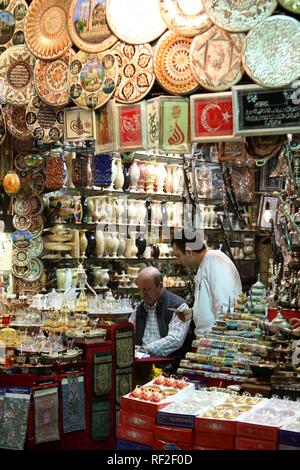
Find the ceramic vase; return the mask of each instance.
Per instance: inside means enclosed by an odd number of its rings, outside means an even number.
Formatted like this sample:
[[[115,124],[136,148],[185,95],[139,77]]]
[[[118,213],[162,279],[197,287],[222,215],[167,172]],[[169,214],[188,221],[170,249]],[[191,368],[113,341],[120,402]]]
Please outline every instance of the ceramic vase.
[[[166,172],[167,172],[165,180],[164,188],[166,193],[170,193],[169,194],[173,192],[173,183],[172,170],[172,166],[170,165],[166,165]]]
[[[125,209],[126,211],[125,202],[126,202],[124,198],[118,198],[118,199],[115,206],[117,223],[119,224],[123,224],[124,223]]]
[[[78,230],[74,230],[73,248],[72,249],[71,254],[72,258],[79,259],[80,255],[80,231]]]
[[[94,267],[93,269],[94,279],[94,284],[93,284],[95,289],[99,289],[101,287],[102,273],[102,269],[98,267]]]
[[[116,158],[114,158],[112,159],[111,174],[111,185],[109,187],[110,190],[114,189],[114,186],[117,175],[118,170],[116,162]]]
[[[139,166],[138,165],[136,161],[133,161],[133,162],[130,168],[130,191],[136,192],[137,190],[137,185],[139,180],[140,174]]]
[[[107,218],[106,219],[107,223],[113,223],[114,218],[114,214],[112,198],[109,196],[107,199],[107,203],[105,209],[107,214]]]
[[[92,232],[88,231],[87,233],[86,231],[86,236],[88,243],[86,250],[86,256],[90,257],[95,256],[96,244],[96,237],[94,232]]]
[[[118,191],[121,191],[123,187],[124,183],[124,177],[121,159],[119,157],[116,161],[117,169],[116,177],[114,181],[114,189]]]
[[[89,197],[86,201],[87,213],[87,223],[92,223],[93,220],[94,204],[93,198]]]
[[[180,195],[182,195],[184,192],[185,185],[184,174],[183,166],[179,165],[177,165],[177,169],[178,187],[178,192],[176,192]]]
[[[136,254],[138,258],[139,258],[143,257],[147,244],[147,243],[144,237],[144,233],[143,235],[141,232],[136,240],[137,254]]]
[[[117,254],[119,246],[119,239],[116,232],[112,232],[112,238],[113,244],[112,253],[112,257],[117,257]]]
[[[209,206],[210,211],[208,212],[210,212],[209,221],[209,228],[213,228],[214,224],[214,223],[216,216],[214,209],[214,206],[212,205]]]
[[[178,170],[178,165],[173,165],[172,168],[172,178],[173,186],[172,191],[174,194],[178,194],[179,188]]]
[[[105,257],[110,257],[112,254],[114,246],[114,244],[111,233],[109,232],[104,232],[104,236],[105,244],[104,253]]]
[[[110,278],[109,273],[109,269],[103,269],[102,267],[101,271],[100,280],[100,287],[104,287],[103,288],[107,287],[108,282],[109,284]]]
[[[154,186],[156,174],[155,168],[153,164],[151,163],[150,162],[147,166],[146,181],[146,192],[149,193],[154,193]]]
[[[137,203],[137,222],[139,225],[143,225],[145,224],[145,220],[147,213],[147,209],[144,201],[143,200],[139,200]]]
[[[80,257],[85,257],[86,255],[86,249],[88,245],[88,241],[86,237],[86,233],[85,230],[80,230]]]
[[[132,257],[132,253],[133,249],[134,240],[130,238],[127,238],[125,244],[125,258],[130,258]]]
[[[94,206],[92,214],[93,216],[93,222],[99,222],[100,220],[100,202],[99,197],[94,197],[93,200],[93,206]]]
[[[170,202],[170,201],[166,203],[166,208],[168,216],[168,226],[170,227],[174,225],[174,211],[173,202]]]
[[[60,292],[61,291],[65,289],[66,275],[66,271],[63,267],[62,269],[57,269],[56,272],[57,288]]]
[[[124,258],[124,255],[126,246],[126,242],[125,237],[126,239],[126,234],[122,233],[119,233],[119,245],[117,254],[119,258]]]
[[[104,247],[105,249],[104,242],[104,235],[103,231],[97,228],[96,231],[96,255],[98,258],[102,258],[104,254]]]
[[[75,152],[65,152],[65,159],[67,170],[68,178],[67,176],[66,187],[69,189],[74,189],[75,187],[72,180],[72,163],[73,157],[74,159],[76,155]]]
[[[123,170],[124,178],[123,191],[127,192],[128,190],[129,192],[130,182],[130,167],[127,165],[125,165]]]
[[[164,164],[160,162],[159,162],[157,163],[156,164],[156,192],[161,193],[165,192],[164,191],[165,180],[167,175],[167,172]]]
[[[107,222],[108,218],[108,214],[106,210],[107,204],[107,202],[106,197],[100,197],[102,198],[97,198],[98,210],[98,217],[97,221],[99,222],[103,222],[103,223]]]
[[[145,188],[147,172],[147,165],[143,162],[139,162],[138,165],[140,174],[137,186],[137,190],[142,193],[145,192]]]
[[[132,199],[128,201],[127,205],[127,209],[128,223],[131,225],[135,224],[136,220],[137,211],[136,206],[136,200],[132,200]]]

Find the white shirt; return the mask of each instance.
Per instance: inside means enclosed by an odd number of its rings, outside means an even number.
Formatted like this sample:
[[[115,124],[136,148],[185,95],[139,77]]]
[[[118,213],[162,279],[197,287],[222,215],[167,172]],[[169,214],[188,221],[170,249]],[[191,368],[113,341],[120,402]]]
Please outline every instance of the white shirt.
[[[229,257],[219,250],[207,250],[203,259],[198,269],[196,278],[195,295],[195,299],[193,309],[193,318],[195,325],[195,334],[197,338],[205,331],[210,329],[213,325],[221,312],[221,306],[224,312],[228,311],[229,301],[232,307],[242,289],[240,277],[237,269]]]

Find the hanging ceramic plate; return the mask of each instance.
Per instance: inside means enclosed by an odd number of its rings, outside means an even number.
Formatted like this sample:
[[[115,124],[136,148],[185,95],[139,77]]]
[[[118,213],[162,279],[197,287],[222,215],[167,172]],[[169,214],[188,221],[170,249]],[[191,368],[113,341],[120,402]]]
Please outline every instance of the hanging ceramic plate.
[[[30,200],[22,198],[19,198],[17,197],[14,202],[14,204],[13,209],[15,214],[21,216],[27,216],[31,215],[32,208],[31,207]]]
[[[4,142],[6,135],[6,122],[5,117],[4,115],[2,106],[0,106],[0,145]]]
[[[33,197],[38,195],[41,194],[44,188],[44,176],[40,173],[38,172],[33,174],[29,171],[30,178],[28,182],[23,184],[20,193],[21,193],[23,197]]]
[[[19,140],[15,139],[14,142],[14,149],[16,153],[33,153],[37,150],[32,139],[30,140]]]
[[[154,67],[153,52],[150,44],[136,45],[132,45],[121,42],[118,42],[112,50],[118,63],[119,70],[118,83],[114,97],[118,102],[125,103],[134,103],[144,98],[152,88],[155,80]]]
[[[36,217],[32,217],[30,226],[28,230],[31,232],[32,236],[33,239],[39,236],[42,232],[44,228],[44,224],[42,216],[38,216]]]
[[[44,204],[42,199],[41,197],[37,195],[29,199],[29,201],[31,205],[31,215],[32,217],[36,217],[42,213],[44,208]]]
[[[32,239],[30,244],[29,251],[30,255],[32,258],[36,258],[40,256],[42,254],[43,250],[43,241],[41,236],[37,236],[37,237]]]
[[[299,46],[300,42],[300,22],[290,16],[277,15],[267,19],[247,34],[244,46],[243,55],[243,61],[246,72],[255,82],[264,87],[269,87],[274,88],[287,86],[300,77],[300,50]]]
[[[4,84],[6,101],[11,104],[20,105],[27,104],[35,94],[35,91],[33,77],[33,72],[35,64],[35,57],[30,53],[25,45],[20,46],[14,46],[4,51],[0,58],[0,79]]]
[[[80,50],[88,52],[101,52],[110,48],[117,42],[117,37],[114,36],[108,25],[106,18],[106,0],[95,0],[92,2],[87,2],[84,0],[72,0],[69,10],[68,19],[68,27],[71,38],[74,43]]]
[[[170,31],[168,31],[159,40],[155,49],[154,61],[155,73],[157,79],[161,86],[168,92],[175,94],[182,95],[190,93],[196,90],[199,86],[192,73],[190,65],[190,48],[192,43],[192,39],[177,35]]]
[[[0,33],[0,54],[10,47],[17,45],[21,45],[25,43],[24,28],[25,18],[28,10],[28,6],[25,0],[3,0],[0,4],[0,22],[1,26]]]
[[[223,29],[232,32],[246,32],[253,28],[262,21],[273,13],[277,5],[277,0],[203,0],[203,5],[208,15],[214,24]]]
[[[25,24],[25,38],[28,49],[38,58],[50,60],[55,59],[63,55],[72,45],[68,32],[67,25],[67,19],[70,2],[70,0],[33,0],[29,8]]]
[[[190,37],[195,36],[209,29],[213,25],[204,9],[202,0],[189,0],[188,2],[185,0],[160,0],[160,9],[162,17],[170,30],[179,35]]]
[[[300,1],[298,0],[278,0],[279,4],[287,10],[293,13],[300,14]]]
[[[106,12],[108,24],[117,37],[123,41],[130,44],[142,44],[152,42],[162,35],[166,29],[166,25],[161,16],[159,5],[159,0],[106,0]]]
[[[44,162],[42,155],[38,154],[17,154],[14,161],[15,167],[18,171],[23,172],[33,172],[33,173],[41,170],[43,166]]]
[[[69,68],[69,63],[72,59],[72,57],[75,53],[72,49],[63,56],[53,61],[48,61],[37,59],[34,74],[35,85],[38,93],[45,103],[51,106],[58,107],[66,106],[70,101],[68,80]]]
[[[31,224],[31,216],[15,215],[13,217],[13,225],[16,230],[27,231],[29,228]]]
[[[242,61],[242,49],[245,37],[244,33],[229,33],[217,27],[211,27],[208,31],[197,36],[193,40],[190,52],[190,62],[192,73],[201,86],[212,91],[220,91],[229,89],[241,79],[244,72]]]
[[[44,103],[39,97],[35,96],[30,101],[27,107],[25,118],[26,120],[26,124],[32,135],[35,139],[40,140],[46,143],[59,141],[63,135],[64,119],[64,112],[61,110],[58,111]]]
[[[29,268],[29,273],[26,277],[26,281],[29,282],[34,282],[38,280],[42,275],[44,271],[44,266],[42,262],[37,258],[32,258]]]
[[[21,250],[17,249],[19,250],[14,250],[12,256],[12,263],[17,266],[19,267],[23,267],[29,265],[31,259],[28,250]]]
[[[25,249],[29,247],[32,239],[32,235],[29,231],[25,231],[21,230],[23,231],[15,231],[12,236],[12,240],[13,244],[14,247],[20,249]]]
[[[14,137],[21,140],[28,140],[32,138],[31,134],[26,125],[25,118],[26,106],[16,106],[8,104],[3,108],[5,116],[7,128],[10,134]]]
[[[14,264],[12,264],[12,272],[15,277],[20,278],[25,278],[29,275],[30,271],[31,261],[30,264],[29,264],[25,266],[18,266]]]
[[[117,62],[114,56],[111,52],[94,54],[79,51],[70,65],[69,83],[70,95],[73,101],[82,108],[95,109],[103,105],[108,101],[115,91],[117,82],[118,72]]]

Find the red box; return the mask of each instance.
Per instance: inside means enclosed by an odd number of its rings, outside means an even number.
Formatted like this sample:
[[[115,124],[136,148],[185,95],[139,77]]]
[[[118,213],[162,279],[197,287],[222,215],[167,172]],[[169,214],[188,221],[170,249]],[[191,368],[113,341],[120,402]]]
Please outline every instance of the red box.
[[[140,413],[144,415],[156,418],[157,411],[167,406],[171,402],[160,404],[152,403],[143,401],[125,396],[121,398],[120,406],[122,410],[130,414],[135,414]]]
[[[167,442],[159,440],[154,440],[153,447],[156,450],[192,450],[192,445],[187,443],[181,442],[172,443],[171,440],[170,438]]]
[[[241,437],[237,437],[236,440],[236,450],[277,450],[277,444],[274,442],[266,441],[257,439],[253,439]]]
[[[195,431],[199,431],[201,433],[212,433],[216,434],[229,435],[233,436],[236,435],[236,427],[237,423],[234,421],[210,418],[206,418],[196,417],[195,422]]]
[[[217,434],[211,434],[196,432],[195,435],[195,444],[200,446],[203,447],[209,447],[218,449],[231,450],[235,449],[235,440],[233,436]]]
[[[203,447],[195,445],[194,445],[192,450],[212,450],[214,451],[219,450],[223,450],[221,449],[207,447]]]
[[[127,413],[123,410],[120,410],[119,421],[119,423],[123,425],[124,426],[130,426],[141,429],[148,430],[153,430],[153,428],[155,424],[155,417],[152,417],[135,413]]]
[[[154,435],[152,431],[148,431],[129,426],[125,426],[121,424],[118,424],[117,429],[117,438],[119,439],[136,442],[136,443],[149,445],[153,446]]]
[[[273,442],[277,444],[279,435],[279,428],[274,427],[270,426],[265,426],[251,423],[237,422],[237,435],[240,436],[248,437],[257,439],[261,438],[263,440]]]
[[[174,442],[193,443],[194,438],[194,434],[192,429],[180,428],[160,426],[156,425],[154,428],[154,436],[156,440],[164,441],[169,442]]]

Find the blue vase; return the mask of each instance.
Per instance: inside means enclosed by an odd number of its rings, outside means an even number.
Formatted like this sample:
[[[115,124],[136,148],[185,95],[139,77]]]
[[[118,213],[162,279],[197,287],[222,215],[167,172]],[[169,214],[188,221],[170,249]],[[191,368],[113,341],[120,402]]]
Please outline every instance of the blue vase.
[[[93,186],[106,187],[110,186],[112,182],[112,156],[109,154],[93,155],[91,163],[92,178],[92,182]]]

